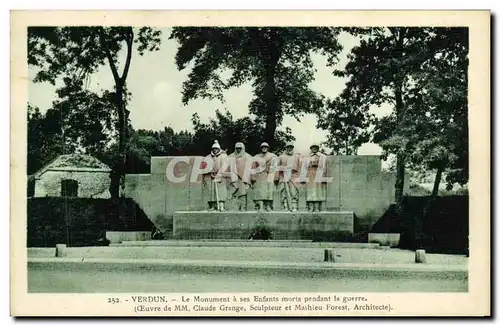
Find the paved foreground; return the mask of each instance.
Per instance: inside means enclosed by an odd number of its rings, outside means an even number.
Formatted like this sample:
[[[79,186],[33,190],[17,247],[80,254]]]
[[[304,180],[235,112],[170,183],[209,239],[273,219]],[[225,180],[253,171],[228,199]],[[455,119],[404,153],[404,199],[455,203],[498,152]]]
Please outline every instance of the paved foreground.
[[[280,292],[412,292],[467,292],[467,268],[462,266],[430,265],[415,264],[397,265],[308,263],[292,263],[209,261],[161,260],[144,259],[139,260],[123,259],[31,258],[28,264],[28,292],[63,292],[86,293],[121,292]]]
[[[355,248],[342,247],[338,248],[334,244],[316,243],[296,243],[295,245],[301,247],[270,247],[287,243],[273,242],[267,243],[263,242],[254,244],[263,247],[251,247],[233,243],[224,244],[213,242],[211,247],[207,246],[186,246],[191,242],[184,242],[184,247],[174,243],[167,243],[171,246],[160,246],[151,246],[146,242],[136,246],[66,248],[66,255],[70,258],[150,259],[177,260],[206,260],[229,261],[257,261],[303,263],[322,263],[324,258],[324,248],[334,248],[336,263],[382,264],[414,264],[415,256],[414,251],[395,249],[367,248],[363,247]],[[427,261],[429,265],[456,265],[467,266],[468,258],[464,256],[436,254],[427,254]],[[28,257],[54,257],[56,248],[28,248]],[[305,247],[314,245],[318,247]]]
[[[28,292],[74,293],[153,292],[365,292],[466,292],[468,288],[467,257],[463,256],[427,254],[427,264],[416,264],[414,251],[383,248],[369,244],[338,244],[294,242],[192,242],[165,242],[127,242],[121,246],[103,247],[65,248],[65,258],[55,258],[55,248],[28,248]],[[324,262],[324,248],[334,248],[335,262]]]
[[[467,280],[417,279],[394,279],[386,277],[354,278],[337,278],[317,277],[313,278],[293,277],[282,277],[277,275],[233,274],[175,273],[166,273],[158,271],[147,272],[133,271],[66,271],[38,268],[28,269],[28,292],[70,293],[96,293],[133,292],[144,293],[161,292],[165,293],[188,292],[366,292],[467,292]]]

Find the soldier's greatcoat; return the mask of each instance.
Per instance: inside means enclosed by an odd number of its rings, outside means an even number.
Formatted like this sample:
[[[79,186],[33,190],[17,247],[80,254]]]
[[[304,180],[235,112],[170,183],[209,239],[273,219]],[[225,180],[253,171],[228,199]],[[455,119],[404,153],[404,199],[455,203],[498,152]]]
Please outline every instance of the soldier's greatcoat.
[[[206,161],[202,163],[202,169],[210,160],[213,164],[212,170],[203,175],[203,197],[206,201],[211,202],[216,202],[216,195],[214,181],[215,179],[217,183],[218,198],[220,202],[226,201],[228,196],[227,183],[227,179],[226,174],[222,173],[227,170],[227,166],[228,155],[221,151],[216,155],[212,152],[206,156],[204,161]],[[223,167],[225,171],[221,171]]]
[[[284,181],[288,182],[290,194],[292,200],[298,200],[300,183],[299,179],[301,168],[301,159],[300,154],[296,153],[289,155],[285,152],[279,157],[279,163],[280,167],[285,167],[286,171],[279,171],[279,185],[280,193],[282,197],[286,196],[285,187]]]
[[[253,166],[254,170],[258,166],[264,165],[264,170],[261,172],[252,175],[252,178],[255,182],[253,186],[254,192],[254,200],[259,201],[272,201],[274,198],[274,193],[276,188],[273,182],[278,179],[278,175],[273,167],[277,164],[278,157],[272,153],[268,152],[266,153],[260,153],[254,156],[254,161]]]
[[[246,153],[244,145],[241,144],[242,148],[239,154],[235,152],[228,156],[230,161],[234,160],[234,165],[231,165],[231,167],[236,169],[236,171],[230,171],[236,173],[237,180],[231,180],[231,192],[232,190],[235,197],[245,196],[250,186],[250,174],[246,170],[251,168],[252,158],[250,154]]]
[[[307,162],[307,176],[308,180],[306,184],[306,201],[317,202],[322,202],[326,201],[327,190],[326,192],[327,183],[322,182],[318,182],[319,179],[317,177],[319,173],[323,177],[327,177],[327,167],[326,156],[322,153],[318,152],[314,153],[311,152],[305,159]]]

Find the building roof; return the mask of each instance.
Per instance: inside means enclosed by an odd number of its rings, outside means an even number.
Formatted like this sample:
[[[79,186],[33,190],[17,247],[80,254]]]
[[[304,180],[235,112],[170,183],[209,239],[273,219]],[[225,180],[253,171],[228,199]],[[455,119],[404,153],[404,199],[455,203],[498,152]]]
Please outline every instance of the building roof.
[[[64,155],[61,155],[34,174],[35,178],[41,175],[47,171],[69,171],[92,172],[110,172],[111,170],[108,166],[100,161],[96,158],[88,155],[82,154],[68,154]]]

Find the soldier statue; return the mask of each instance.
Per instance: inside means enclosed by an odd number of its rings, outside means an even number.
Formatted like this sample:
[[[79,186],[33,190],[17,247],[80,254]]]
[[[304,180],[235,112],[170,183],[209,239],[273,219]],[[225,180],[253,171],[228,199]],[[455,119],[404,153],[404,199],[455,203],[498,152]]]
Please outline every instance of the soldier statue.
[[[281,202],[284,208],[291,211],[298,211],[299,189],[300,183],[298,179],[299,178],[301,163],[300,154],[294,152],[294,147],[293,143],[289,142],[285,145],[285,150],[279,158],[279,164],[281,168],[279,174],[279,181]]]
[[[306,203],[308,211],[322,211],[322,205],[326,200],[326,183],[320,177],[326,177],[327,173],[326,159],[326,155],[320,152],[318,144],[312,144],[310,147],[311,153],[306,157],[307,165],[307,178],[308,178],[306,186]]]
[[[248,174],[245,174],[246,169],[251,165],[252,156],[245,151],[245,145],[241,142],[237,142],[235,145],[235,150],[229,157],[229,161],[234,160],[234,164],[236,176],[231,182],[231,185],[234,191],[232,196],[236,198],[238,203],[238,209],[246,211],[247,209],[247,194],[250,187],[250,179]]]
[[[263,142],[260,147],[262,152],[254,156],[253,170],[259,168],[260,172],[252,174],[252,178],[254,193],[254,200],[256,205],[256,209],[260,211],[264,210],[269,211],[273,210],[273,203],[275,188],[276,188],[275,183],[277,183],[276,172],[274,168],[276,164],[277,156],[269,151],[269,143]]]
[[[221,211],[225,211],[224,205],[227,198],[227,179],[223,169],[226,170],[228,166],[227,162],[228,158],[227,154],[222,150],[217,140],[214,140],[210,154],[205,157],[205,166],[202,168],[206,167],[207,162],[212,162],[212,169],[203,175],[203,188],[204,198],[208,198],[209,211],[217,210]]]

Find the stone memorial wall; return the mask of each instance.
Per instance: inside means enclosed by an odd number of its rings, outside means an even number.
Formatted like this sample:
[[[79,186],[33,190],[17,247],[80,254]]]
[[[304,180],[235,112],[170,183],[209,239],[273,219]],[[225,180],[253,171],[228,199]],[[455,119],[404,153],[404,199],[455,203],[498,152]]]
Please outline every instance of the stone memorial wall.
[[[327,184],[328,197],[322,211],[339,212],[352,212],[357,216],[354,227],[355,232],[367,231],[382,215],[394,199],[395,174],[381,171],[381,162],[378,156],[328,156],[328,177],[333,177],[333,182]],[[155,225],[163,232],[168,232],[172,230],[174,212],[185,211],[200,211],[207,210],[207,200],[203,197],[201,176],[191,182],[191,173],[196,157],[186,157],[190,163],[176,163],[174,173],[177,178],[186,175],[185,181],[178,183],[172,182],[167,176],[167,166],[174,157],[151,157],[151,174],[136,174],[126,175],[124,191],[125,196],[133,198],[141,207]],[[299,211],[305,211],[304,190],[300,189]],[[283,211],[277,191],[274,202],[274,211]],[[226,211],[236,210],[236,199],[226,202]],[[254,210],[251,189],[248,196],[248,210]],[[405,182],[406,192],[409,182]]]

